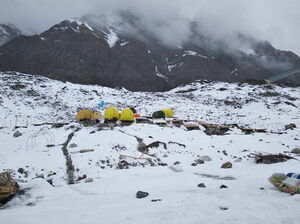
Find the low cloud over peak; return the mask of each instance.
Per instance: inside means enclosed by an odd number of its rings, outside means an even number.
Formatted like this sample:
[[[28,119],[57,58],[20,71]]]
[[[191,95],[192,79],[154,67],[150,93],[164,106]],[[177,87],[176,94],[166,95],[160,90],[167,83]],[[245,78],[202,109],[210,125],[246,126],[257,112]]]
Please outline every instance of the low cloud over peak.
[[[49,0],[1,0],[0,5],[0,23],[12,23],[24,31],[38,33],[44,31],[54,24],[66,19],[88,15],[96,15],[106,19],[109,23],[114,24],[122,22],[121,12],[128,13],[139,21],[134,21],[147,32],[151,34],[165,44],[174,45],[178,46],[191,38],[193,34],[191,27],[192,22],[196,22],[198,31],[215,40],[221,40],[234,46],[241,47],[237,42],[236,35],[240,33],[251,36],[261,40],[269,40],[275,47],[286,50],[291,50],[300,55],[300,46],[298,38],[300,35],[300,2],[297,0],[254,0],[250,1],[230,0],[156,0],[149,1],[145,0],[64,0],[57,1]],[[103,18],[99,23],[105,22]]]

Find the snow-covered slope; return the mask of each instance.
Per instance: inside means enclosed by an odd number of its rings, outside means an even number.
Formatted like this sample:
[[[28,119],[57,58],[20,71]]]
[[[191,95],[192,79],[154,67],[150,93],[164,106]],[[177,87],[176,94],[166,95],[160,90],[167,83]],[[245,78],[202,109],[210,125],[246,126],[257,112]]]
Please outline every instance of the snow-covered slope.
[[[300,88],[283,88],[271,85],[258,86],[199,81],[165,92],[154,93],[132,92],[122,89],[114,89],[98,86],[87,86],[56,81],[38,76],[15,73],[0,73],[0,170],[10,170],[25,193],[16,197],[2,208],[0,214],[1,224],[64,223],[199,223],[290,223],[297,224],[300,218],[298,211],[300,199],[299,195],[292,196],[278,191],[266,180],[273,172],[299,172],[300,162],[296,160],[273,164],[255,164],[252,153],[285,153],[300,158],[290,152],[293,148],[300,147],[300,98]],[[105,107],[116,106],[120,109],[134,106],[141,115],[149,115],[157,109],[172,107],[175,111],[175,116],[181,119],[192,120],[218,124],[237,124],[238,126],[267,129],[267,133],[255,133],[247,135],[233,125],[225,135],[205,135],[203,126],[198,130],[189,131],[183,126],[179,127],[169,124],[163,127],[153,124],[135,123],[129,126],[107,126],[97,125],[87,126],[74,122],[74,116],[77,108],[82,107],[94,108],[101,100],[105,100]],[[66,160],[71,159],[74,170],[75,185],[66,185],[70,177],[66,173]],[[143,199],[135,199],[135,193],[140,190],[149,192],[149,196]],[[228,160],[233,163],[233,169],[221,169],[221,165]],[[142,143],[148,146],[148,152],[144,155],[138,151]],[[284,125],[294,123],[298,128],[285,130]],[[65,122],[69,124],[55,127],[48,123]],[[78,180],[85,175],[93,182],[85,183],[86,179]],[[197,159],[203,159],[205,164],[197,164]],[[200,183],[204,183],[206,188],[196,187]],[[68,157],[63,149],[68,138],[66,148]],[[150,147],[157,140],[157,147]],[[229,188],[219,188],[224,184]]]
[[[258,86],[254,86],[246,84],[231,84],[220,82],[213,82],[197,81],[191,84],[179,87],[168,92],[131,92],[124,89],[115,89],[99,86],[81,85],[69,83],[65,83],[38,76],[15,73],[0,73],[0,80],[1,92],[0,99],[2,122],[7,123],[13,123],[18,116],[18,125],[30,123],[31,124],[45,122],[65,122],[74,121],[74,116],[78,108],[95,108],[101,100],[105,100],[105,105],[104,109],[110,106],[116,106],[121,110],[128,107],[135,107],[143,116],[150,116],[155,111],[164,108],[174,108],[176,117],[181,119],[198,120],[211,123],[222,124],[237,124],[257,128],[271,128],[275,125],[282,126],[288,123],[299,123],[300,92],[299,88],[284,88],[274,85]]]

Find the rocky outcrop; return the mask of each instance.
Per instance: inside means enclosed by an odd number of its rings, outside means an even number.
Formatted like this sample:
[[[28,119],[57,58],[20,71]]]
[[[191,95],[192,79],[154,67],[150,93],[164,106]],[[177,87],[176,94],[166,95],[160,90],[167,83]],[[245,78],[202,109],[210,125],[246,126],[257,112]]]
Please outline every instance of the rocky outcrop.
[[[0,207],[10,200],[18,191],[19,189],[19,187],[16,181],[13,180],[9,172],[2,172],[4,173],[0,173]]]

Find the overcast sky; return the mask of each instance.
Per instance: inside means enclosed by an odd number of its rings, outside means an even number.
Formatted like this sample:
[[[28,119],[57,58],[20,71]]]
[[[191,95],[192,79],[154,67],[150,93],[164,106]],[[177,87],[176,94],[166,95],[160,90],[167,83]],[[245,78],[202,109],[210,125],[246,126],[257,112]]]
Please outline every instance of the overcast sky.
[[[268,40],[276,47],[285,50],[291,50],[300,55],[300,0],[0,0],[0,22],[11,23],[24,30],[29,30],[38,33],[47,29],[51,26],[65,19],[82,16],[88,14],[105,15],[112,20],[116,20],[115,13],[121,11],[128,11],[132,14],[141,18],[141,23],[149,32],[156,33],[160,37],[162,41],[178,44],[190,37],[190,30],[189,25],[191,21],[196,21],[207,35],[217,39],[224,39],[230,42],[235,42],[233,35],[237,32],[248,34],[262,40]]]

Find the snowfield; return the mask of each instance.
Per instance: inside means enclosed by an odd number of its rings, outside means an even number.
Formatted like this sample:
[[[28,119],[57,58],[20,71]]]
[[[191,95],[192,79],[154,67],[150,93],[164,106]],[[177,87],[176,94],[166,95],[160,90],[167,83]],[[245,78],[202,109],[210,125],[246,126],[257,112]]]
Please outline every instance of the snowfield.
[[[10,72],[0,73],[0,172],[10,170],[23,191],[0,209],[1,224],[75,224],[86,223],[90,224],[107,223],[160,223],[263,224],[300,224],[300,195],[290,195],[279,191],[268,182],[268,177],[275,173],[300,172],[300,156],[290,152],[295,148],[300,148],[300,88],[285,88],[273,85],[255,86],[244,84],[199,81],[162,93],[131,92],[124,89],[114,89],[98,86],[87,86],[61,82],[38,76]],[[165,108],[174,108],[176,117],[194,123],[198,121],[220,125],[230,125],[230,130],[224,135],[206,135],[204,127],[200,125],[198,130],[188,130],[184,125],[177,127],[171,123],[162,126],[152,123],[134,123],[128,126],[114,125],[85,125],[74,121],[77,108],[97,108],[97,104],[104,99],[106,105],[99,111],[103,114],[106,107],[115,106],[120,110],[127,107],[134,107],[141,115],[150,116],[152,112]],[[255,164],[254,154],[273,154],[284,153],[295,158],[285,162],[270,164]],[[71,159],[73,167],[75,184],[68,185],[67,159]],[[246,134],[239,128],[264,128],[267,132]],[[138,191],[148,192],[150,196],[140,199],[135,198]],[[149,147],[145,155],[138,151],[141,142]],[[233,167],[229,169],[221,169],[222,164],[228,161],[233,163]],[[295,123],[296,128],[286,130],[285,125]],[[197,187],[201,183],[205,184],[205,188]],[[62,148],[68,142],[65,152]],[[223,184],[228,188],[220,188]],[[80,180],[85,174],[86,178]]]

